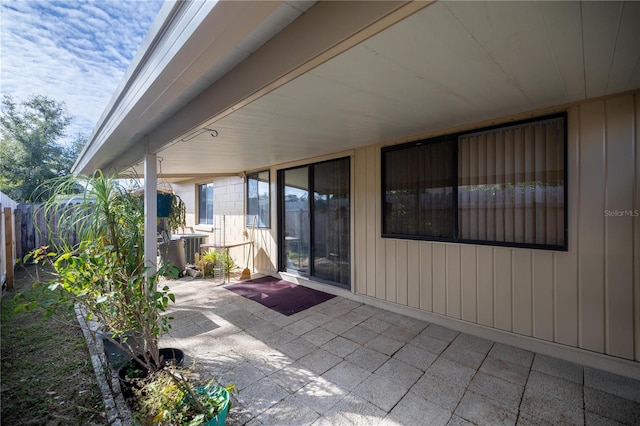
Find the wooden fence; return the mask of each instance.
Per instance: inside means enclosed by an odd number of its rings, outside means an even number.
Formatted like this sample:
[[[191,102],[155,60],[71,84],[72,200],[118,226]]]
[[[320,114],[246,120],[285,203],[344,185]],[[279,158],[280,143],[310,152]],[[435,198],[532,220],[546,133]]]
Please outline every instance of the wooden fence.
[[[51,214],[46,216],[40,204],[19,204],[16,213],[16,232],[20,235],[17,239],[19,242],[17,249],[18,259],[22,259],[27,254],[34,249],[43,246],[48,246],[52,247],[64,241],[66,244],[75,245],[79,243],[77,233],[72,230],[67,230],[62,233],[58,231],[58,224],[63,214],[70,214],[74,206],[72,205],[68,206],[66,210],[58,209],[55,215]]]
[[[8,287],[13,287],[14,272],[14,268],[17,256],[15,237],[16,233],[15,228],[15,211],[17,204],[6,195],[0,192],[0,284],[4,285],[6,283]]]

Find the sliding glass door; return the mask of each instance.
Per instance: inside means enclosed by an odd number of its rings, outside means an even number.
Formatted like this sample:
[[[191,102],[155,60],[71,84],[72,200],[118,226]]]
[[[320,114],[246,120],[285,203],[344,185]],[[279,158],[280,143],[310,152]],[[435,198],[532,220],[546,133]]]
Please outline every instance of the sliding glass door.
[[[350,162],[349,158],[343,158],[280,171],[279,185],[282,196],[280,205],[281,213],[281,269],[288,272],[294,272],[304,276],[309,276],[338,286],[350,288]]]
[[[281,215],[283,219],[284,240],[282,245],[285,250],[287,271],[295,271],[305,275],[309,274],[310,241],[309,188],[308,167],[301,167],[284,171],[284,187],[282,191],[284,198],[284,215]]]

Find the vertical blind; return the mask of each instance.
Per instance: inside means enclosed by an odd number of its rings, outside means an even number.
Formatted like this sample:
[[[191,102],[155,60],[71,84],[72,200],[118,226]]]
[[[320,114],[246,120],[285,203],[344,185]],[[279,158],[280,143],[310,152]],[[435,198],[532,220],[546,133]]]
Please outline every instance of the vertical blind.
[[[461,136],[458,140],[458,226],[460,239],[561,246],[565,243],[564,208],[564,118],[556,118],[538,122]]]
[[[410,236],[453,237],[453,181],[452,140],[419,144],[411,149],[402,149],[388,152],[386,159],[387,163],[385,179],[386,186],[385,197],[386,208],[385,233]]]
[[[524,245],[545,248],[566,248],[565,163],[566,131],[566,115],[558,115],[470,133],[453,134],[442,138],[421,141],[406,145],[384,148],[382,154],[383,176],[383,236],[402,238],[419,238],[451,241],[493,243],[500,245]]]

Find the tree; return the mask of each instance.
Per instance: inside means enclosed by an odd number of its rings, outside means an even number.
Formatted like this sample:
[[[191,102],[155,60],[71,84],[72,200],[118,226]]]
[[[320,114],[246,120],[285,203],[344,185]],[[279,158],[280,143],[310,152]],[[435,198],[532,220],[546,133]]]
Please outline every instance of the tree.
[[[18,104],[11,96],[4,96],[0,102],[0,190],[15,200],[25,202],[38,202],[49,198],[51,191],[48,182],[53,178],[67,175],[86,140],[83,136],[77,136],[69,146],[62,145],[59,140],[65,136],[65,131],[72,118],[65,112],[64,104],[38,94]]]

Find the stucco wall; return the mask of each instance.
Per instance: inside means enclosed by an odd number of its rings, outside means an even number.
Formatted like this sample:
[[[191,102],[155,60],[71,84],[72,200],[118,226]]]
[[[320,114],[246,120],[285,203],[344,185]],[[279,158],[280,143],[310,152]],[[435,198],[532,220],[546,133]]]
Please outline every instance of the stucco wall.
[[[640,94],[633,93],[573,105],[568,108],[568,214],[569,248],[566,252],[413,241],[381,238],[381,188],[380,145],[362,148],[355,151],[354,184],[354,291],[359,294],[449,317],[522,335],[632,360],[640,360],[640,219],[636,214],[640,207],[639,154]]]

